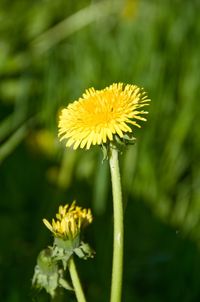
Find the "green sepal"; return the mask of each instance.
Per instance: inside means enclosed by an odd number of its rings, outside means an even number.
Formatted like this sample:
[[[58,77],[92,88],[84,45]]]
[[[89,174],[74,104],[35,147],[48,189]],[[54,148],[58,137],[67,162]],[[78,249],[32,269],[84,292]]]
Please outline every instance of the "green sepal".
[[[37,258],[37,264],[42,272],[47,275],[50,275],[54,273],[58,270],[58,266],[56,262],[54,261],[53,256],[53,252],[52,247],[48,247],[40,252]]]
[[[109,149],[108,144],[102,144],[101,147],[103,155],[102,163],[104,160],[108,160],[109,156]]]
[[[126,145],[131,145],[135,144],[136,140],[136,139],[133,135],[132,133],[125,133],[123,137],[123,140]]]
[[[69,282],[62,278],[60,278],[59,281],[59,285],[67,290],[74,291],[73,287],[69,284]]]
[[[58,274],[56,273],[50,274],[52,275],[47,275],[40,271],[40,269],[38,265],[36,265],[33,278],[32,280],[32,284],[35,288],[40,289],[44,288],[48,294],[49,293],[53,298],[55,295],[55,293],[58,286]]]
[[[114,136],[115,140],[116,141],[112,143],[115,144],[116,142],[116,147],[123,147],[127,145],[131,145],[135,144],[136,139],[133,135],[132,133],[125,133],[122,138],[117,135]]]
[[[65,270],[67,266],[67,264],[69,259],[73,253],[73,249],[72,251],[66,251],[65,249],[57,247],[58,246],[54,246],[53,249],[53,256],[56,261],[62,261],[62,263]]]
[[[76,238],[69,240],[71,239],[63,240],[65,239],[55,237],[54,244],[52,251],[52,255],[55,260],[57,261],[61,260],[63,265],[64,269],[66,269],[69,258],[70,258],[74,251],[74,249],[78,247],[80,243],[80,239],[78,235]]]
[[[127,145],[131,145],[135,144],[136,139],[133,135],[132,133],[125,133],[122,138],[120,137],[118,137],[120,136],[116,134],[114,135],[114,139],[111,143],[110,141],[110,148],[116,149],[121,153],[123,153],[124,150]],[[108,154],[109,156],[109,153]]]
[[[89,244],[82,242],[81,242],[79,247],[78,247],[74,249],[74,253],[80,258],[85,259],[85,260],[89,258],[93,258],[95,253],[95,252],[89,245]]]
[[[103,155],[103,160],[101,161],[107,160],[109,159],[110,153],[110,147],[117,149],[121,154],[124,150],[124,149],[127,145],[131,145],[135,144],[136,140],[132,133],[124,133],[123,137],[118,136],[120,135],[115,134],[114,137],[113,141],[110,141],[110,143],[106,143],[101,145],[101,147]]]
[[[37,265],[35,266],[34,275],[32,281],[32,285],[36,288],[40,290],[43,288],[45,289],[47,293],[48,293],[53,297],[55,296],[56,290],[58,287],[62,287],[68,290],[73,290],[69,283],[63,278],[64,273],[63,269],[59,268],[58,264],[55,260],[53,256],[53,249],[54,248],[50,247],[40,252],[39,256],[38,254]]]

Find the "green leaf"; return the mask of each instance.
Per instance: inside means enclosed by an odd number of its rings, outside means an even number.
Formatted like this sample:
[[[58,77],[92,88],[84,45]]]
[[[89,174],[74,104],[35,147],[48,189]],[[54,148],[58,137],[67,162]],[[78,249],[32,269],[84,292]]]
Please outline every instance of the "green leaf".
[[[75,254],[80,258],[84,259],[93,258],[95,253],[95,252],[89,245],[89,244],[82,242],[81,242],[80,246],[78,248],[74,249]]]

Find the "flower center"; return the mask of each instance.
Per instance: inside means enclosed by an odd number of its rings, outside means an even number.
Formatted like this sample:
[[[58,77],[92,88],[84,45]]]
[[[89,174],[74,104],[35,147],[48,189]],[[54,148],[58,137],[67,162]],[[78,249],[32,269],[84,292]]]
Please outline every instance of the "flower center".
[[[114,96],[109,94],[108,96],[100,96],[100,94],[98,98],[91,97],[90,101],[87,100],[84,105],[84,109],[85,113],[84,115],[84,119],[83,121],[81,117],[79,120],[80,122],[87,123],[87,124],[90,128],[91,126],[95,127],[99,125],[103,125],[107,124],[113,120],[115,120],[120,116],[121,108],[119,103],[119,99],[118,98]]]

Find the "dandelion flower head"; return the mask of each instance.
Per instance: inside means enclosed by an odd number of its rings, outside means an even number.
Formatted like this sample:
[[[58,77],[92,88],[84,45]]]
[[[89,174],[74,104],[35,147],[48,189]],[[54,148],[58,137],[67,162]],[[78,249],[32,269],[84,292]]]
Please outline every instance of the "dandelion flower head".
[[[66,147],[73,146],[73,150],[79,147],[89,149],[93,145],[101,145],[113,141],[116,135],[122,139],[125,133],[132,133],[134,126],[140,127],[137,121],[146,121],[146,118],[142,116],[148,112],[140,109],[148,105],[149,101],[150,101],[143,89],[135,85],[126,85],[122,83],[115,83],[104,89],[100,90],[96,90],[93,88],[88,89],[77,101],[75,101],[62,110],[59,121],[59,136],[61,140],[66,139]]]
[[[70,239],[68,240],[72,240],[78,236],[83,228],[92,222],[93,219],[92,214],[90,209],[84,209],[78,206],[76,206],[76,202],[74,201],[71,205],[59,206],[59,210],[57,214],[56,215],[57,220],[53,219],[52,220],[52,224],[50,224],[48,220],[44,219],[43,220],[44,223],[49,230],[53,233],[55,237],[61,238],[65,240]]]

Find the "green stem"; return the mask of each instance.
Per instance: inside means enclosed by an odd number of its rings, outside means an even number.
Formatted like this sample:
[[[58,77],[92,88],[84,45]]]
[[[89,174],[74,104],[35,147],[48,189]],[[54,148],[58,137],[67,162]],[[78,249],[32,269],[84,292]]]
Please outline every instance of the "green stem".
[[[113,252],[112,280],[111,289],[111,295],[110,302],[120,302],[121,300],[122,285],[123,263],[123,210],[122,197],[121,184],[119,166],[118,156],[118,152],[115,148],[111,148],[111,152],[109,160],[110,164],[111,176],[112,183],[113,199],[114,224]]]
[[[83,290],[81,284],[76,268],[74,260],[72,255],[69,261],[69,270],[72,281],[74,288],[76,296],[78,302],[86,302],[86,301]]]

